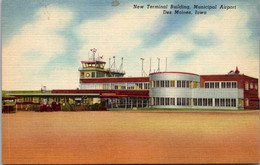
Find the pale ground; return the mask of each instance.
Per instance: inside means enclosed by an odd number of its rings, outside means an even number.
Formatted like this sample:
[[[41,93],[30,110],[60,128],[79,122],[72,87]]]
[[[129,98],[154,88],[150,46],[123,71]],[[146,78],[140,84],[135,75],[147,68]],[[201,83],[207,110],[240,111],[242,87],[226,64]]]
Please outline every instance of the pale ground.
[[[129,111],[119,111],[101,112],[93,111],[91,112],[18,112],[15,114],[2,114],[2,159],[4,164],[47,164],[51,163],[60,164],[117,163],[259,163],[259,111],[235,112],[205,112],[155,111],[151,112]]]

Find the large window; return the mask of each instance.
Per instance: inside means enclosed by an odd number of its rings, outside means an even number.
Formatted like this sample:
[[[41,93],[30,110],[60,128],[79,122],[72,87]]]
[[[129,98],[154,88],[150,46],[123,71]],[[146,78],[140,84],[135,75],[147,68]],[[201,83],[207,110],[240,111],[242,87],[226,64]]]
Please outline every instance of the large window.
[[[175,98],[170,98],[170,103],[171,105],[175,105]]]
[[[231,82],[227,82],[227,88],[231,88]]]
[[[159,87],[159,81],[156,81],[155,87]]]
[[[186,98],[182,98],[182,106],[185,106],[186,104]]]
[[[190,86],[190,81],[186,81],[186,87],[189,88]]]
[[[213,103],[212,98],[208,98],[208,106],[213,106]]]
[[[199,98],[198,101],[198,106],[202,106],[202,98]]]
[[[187,98],[186,105],[189,106],[190,106],[190,98]]]
[[[185,88],[185,81],[182,81],[182,88]]]
[[[237,88],[237,83],[236,82],[232,82],[232,88]]]
[[[203,106],[207,106],[207,99],[205,98],[203,98]]]
[[[160,105],[164,105],[164,98],[162,96],[160,99]]]
[[[166,79],[165,83],[165,87],[169,87],[170,84],[168,79],[167,81]]]
[[[177,105],[179,105],[180,107],[181,103],[181,98],[177,98]]]
[[[164,87],[164,81],[163,80],[159,81],[161,82],[161,87]]]
[[[193,105],[196,106],[197,106],[197,102],[198,102],[197,98],[193,98]]]
[[[230,99],[226,99],[226,106],[229,107],[230,107]]]
[[[169,105],[169,101],[170,99],[169,98],[165,98],[165,105]]]
[[[220,106],[225,106],[225,99],[220,99]]]
[[[127,89],[134,89],[135,85],[134,83],[127,83]]]
[[[155,105],[159,105],[159,98],[157,96],[155,99]]]
[[[226,88],[226,82],[221,82],[221,88]]]
[[[219,82],[215,82],[215,88],[219,88]]]
[[[205,82],[205,88],[209,88],[209,82]]]
[[[175,80],[171,80],[171,87],[176,87]]]
[[[177,82],[177,87],[181,87],[181,81],[179,79]]]
[[[215,106],[220,106],[220,99],[215,99]]]
[[[236,99],[231,99],[231,105],[232,107],[236,107]]]

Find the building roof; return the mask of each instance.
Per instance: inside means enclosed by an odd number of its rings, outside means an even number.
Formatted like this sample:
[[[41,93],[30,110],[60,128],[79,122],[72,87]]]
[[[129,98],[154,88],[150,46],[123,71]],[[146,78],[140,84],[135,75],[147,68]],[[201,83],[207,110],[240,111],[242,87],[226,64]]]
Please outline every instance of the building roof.
[[[81,61],[81,63],[105,63],[103,64],[107,63],[105,61],[93,60],[91,61]]]
[[[129,82],[149,82],[149,77],[109,77],[105,78],[82,78],[79,80],[83,83],[112,83]]]
[[[150,75],[155,74],[168,73],[182,74],[188,74],[192,75],[199,76],[198,74],[186,72],[177,72],[173,71],[170,71],[166,72],[158,72],[150,73]]]

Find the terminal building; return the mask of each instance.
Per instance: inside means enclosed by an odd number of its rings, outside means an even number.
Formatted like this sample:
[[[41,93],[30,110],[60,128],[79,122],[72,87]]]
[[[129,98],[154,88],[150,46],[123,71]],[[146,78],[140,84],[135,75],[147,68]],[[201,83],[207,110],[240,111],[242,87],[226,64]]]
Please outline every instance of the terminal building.
[[[145,77],[124,77],[125,73],[123,70],[123,58],[119,70],[115,66],[115,57],[113,57],[114,61],[111,65],[109,60],[109,68],[105,68],[106,62],[100,57],[95,58],[96,49],[91,49],[93,57],[86,61],[81,61],[82,67],[79,68],[79,79],[80,89],[65,90],[57,89],[47,91],[31,92],[7,91],[7,95],[20,98],[19,102],[45,103],[54,101],[64,105],[68,104],[72,105],[76,108],[85,105],[89,105],[97,103],[107,107],[108,109],[113,108],[165,108],[210,109],[259,109],[258,83],[258,79],[241,74],[239,70],[231,71],[227,74],[219,75],[200,75],[192,73],[182,72],[154,72]]]

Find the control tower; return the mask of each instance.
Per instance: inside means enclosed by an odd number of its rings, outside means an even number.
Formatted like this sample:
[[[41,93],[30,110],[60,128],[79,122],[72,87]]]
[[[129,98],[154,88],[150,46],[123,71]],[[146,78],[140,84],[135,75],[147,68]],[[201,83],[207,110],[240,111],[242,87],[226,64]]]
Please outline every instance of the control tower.
[[[123,61],[123,57],[121,67],[120,69],[116,69],[115,65],[115,61],[114,59],[114,63],[106,69],[104,68],[106,63],[107,62],[103,61],[102,60],[103,57],[96,57],[96,55],[97,49],[93,48],[94,49],[90,49],[92,54],[92,57],[88,57],[90,58],[86,61],[81,61],[83,67],[79,68],[80,75],[80,79],[91,78],[95,78],[114,77],[122,77],[126,74],[125,73],[122,69]],[[115,55],[113,58],[115,59]],[[112,66],[114,66],[113,68],[112,70]]]

